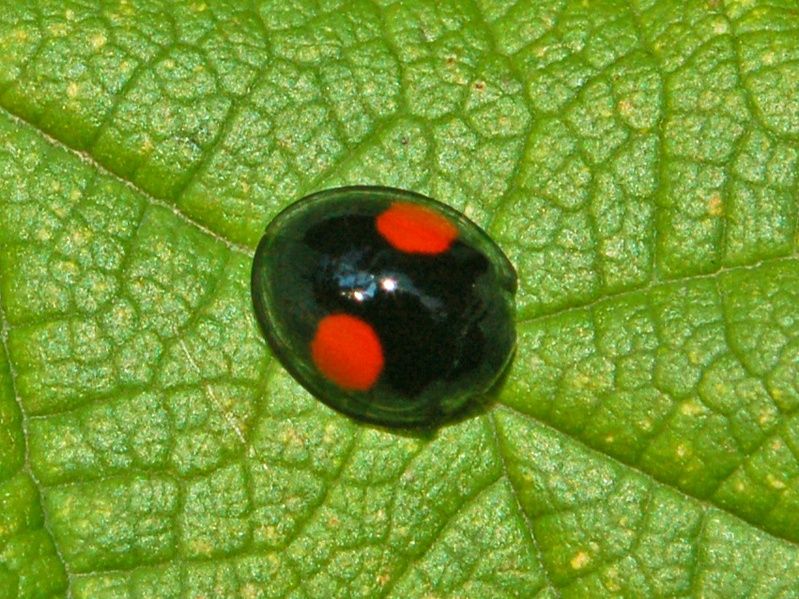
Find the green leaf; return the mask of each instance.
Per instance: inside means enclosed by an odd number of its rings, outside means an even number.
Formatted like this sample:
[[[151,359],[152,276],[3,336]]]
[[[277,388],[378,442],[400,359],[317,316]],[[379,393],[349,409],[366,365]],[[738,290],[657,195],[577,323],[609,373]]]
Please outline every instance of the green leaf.
[[[5,0],[0,9],[0,597],[585,597],[612,596],[799,597],[799,12],[794,2],[697,2],[326,1],[114,0],[103,3]],[[308,396],[270,356],[252,317],[248,278],[252,251],[266,222],[287,203],[310,191],[344,183],[377,183],[415,189],[457,206],[488,229],[508,252],[520,272],[518,352],[505,386],[485,414],[443,427],[429,439],[352,423]]]

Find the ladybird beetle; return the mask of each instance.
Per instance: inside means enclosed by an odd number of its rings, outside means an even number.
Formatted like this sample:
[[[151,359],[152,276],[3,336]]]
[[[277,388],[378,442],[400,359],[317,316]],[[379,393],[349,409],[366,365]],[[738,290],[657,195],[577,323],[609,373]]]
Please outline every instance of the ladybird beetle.
[[[253,301],[260,326],[280,361],[308,391],[331,407],[358,419],[391,426],[417,426],[433,423],[459,410],[469,398],[488,391],[508,364],[515,345],[514,310],[516,274],[507,257],[479,227],[458,211],[420,194],[395,188],[359,186],[331,189],[309,195],[286,208],[269,223],[256,251],[252,272]]]

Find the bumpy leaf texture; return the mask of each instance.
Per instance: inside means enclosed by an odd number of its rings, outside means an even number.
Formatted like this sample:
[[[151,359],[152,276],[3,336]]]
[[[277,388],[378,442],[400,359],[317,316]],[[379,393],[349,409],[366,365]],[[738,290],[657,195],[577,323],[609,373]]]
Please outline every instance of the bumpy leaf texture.
[[[581,597],[616,596],[799,597],[799,182],[799,9],[794,1],[644,1],[382,0],[156,1],[1,0],[0,22],[0,597]],[[520,271],[518,354],[502,393],[484,414],[445,426],[429,439],[352,423],[308,396],[271,357],[254,323],[247,283],[252,251],[266,222],[283,206],[307,192],[344,183],[375,183],[411,188],[455,205],[488,229],[508,252]]]

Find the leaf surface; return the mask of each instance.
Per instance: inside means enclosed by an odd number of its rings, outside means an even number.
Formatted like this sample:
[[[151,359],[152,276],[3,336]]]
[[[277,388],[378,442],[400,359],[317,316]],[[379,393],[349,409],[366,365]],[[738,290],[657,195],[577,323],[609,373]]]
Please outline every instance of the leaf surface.
[[[0,12],[0,597],[579,597],[618,596],[799,597],[799,182],[799,12],[793,2],[542,2],[450,1],[258,2],[124,0],[105,3],[4,1]],[[266,222],[289,202],[313,190],[349,183],[394,185],[426,193],[463,210],[499,240],[519,270],[519,348],[506,383],[485,414],[445,426],[428,439],[352,423],[307,395],[270,356],[253,319],[249,293],[250,257]]]

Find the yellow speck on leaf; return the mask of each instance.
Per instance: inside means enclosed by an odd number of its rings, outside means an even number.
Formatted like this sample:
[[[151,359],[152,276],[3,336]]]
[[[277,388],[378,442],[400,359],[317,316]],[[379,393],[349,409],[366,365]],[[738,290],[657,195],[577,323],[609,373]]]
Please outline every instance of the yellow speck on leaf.
[[[621,590],[621,586],[619,582],[619,573],[617,568],[613,567],[607,571],[605,580],[604,581],[604,586],[610,591],[615,593]]]
[[[705,411],[702,405],[690,400],[683,403],[680,408],[681,413],[687,416],[696,416],[701,414],[705,412]]]
[[[570,561],[571,567],[576,570],[579,570],[585,567],[590,561],[590,556],[584,551],[580,551],[574,555]]]
[[[202,555],[208,555],[211,553],[212,547],[207,541],[201,540],[197,540],[190,544],[192,550],[196,553]]]
[[[269,542],[274,542],[279,538],[278,532],[276,527],[271,525],[266,525],[259,528],[258,531],[263,538]]]
[[[251,583],[249,583],[240,588],[240,596],[246,599],[254,599],[260,596],[260,592],[257,586]]]
[[[768,483],[771,488],[778,490],[782,490],[786,488],[786,484],[781,480],[777,478],[777,477],[770,473],[766,478]]]
[[[12,32],[11,37],[14,41],[22,43],[28,40],[29,36],[27,30],[23,29],[17,29]]]
[[[709,199],[707,205],[707,211],[709,215],[715,217],[722,216],[724,212],[722,200],[719,194],[713,194]]]
[[[98,49],[102,47],[106,44],[107,40],[106,36],[102,33],[97,33],[90,38],[90,42],[93,48]]]
[[[632,104],[629,100],[625,99],[619,102],[617,108],[619,113],[623,116],[628,116],[633,108]]]
[[[729,29],[728,22],[723,18],[718,18],[713,24],[713,29],[715,33],[720,35],[727,33]]]
[[[305,439],[302,434],[298,432],[296,428],[287,428],[280,436],[280,440],[285,444],[297,447],[297,446],[302,447],[305,443]]]
[[[49,230],[42,228],[38,229],[35,235],[35,238],[40,241],[49,241],[51,238],[51,234]]]
[[[65,24],[61,23],[56,23],[48,26],[48,32],[55,37],[64,37],[67,33],[67,28]]]

